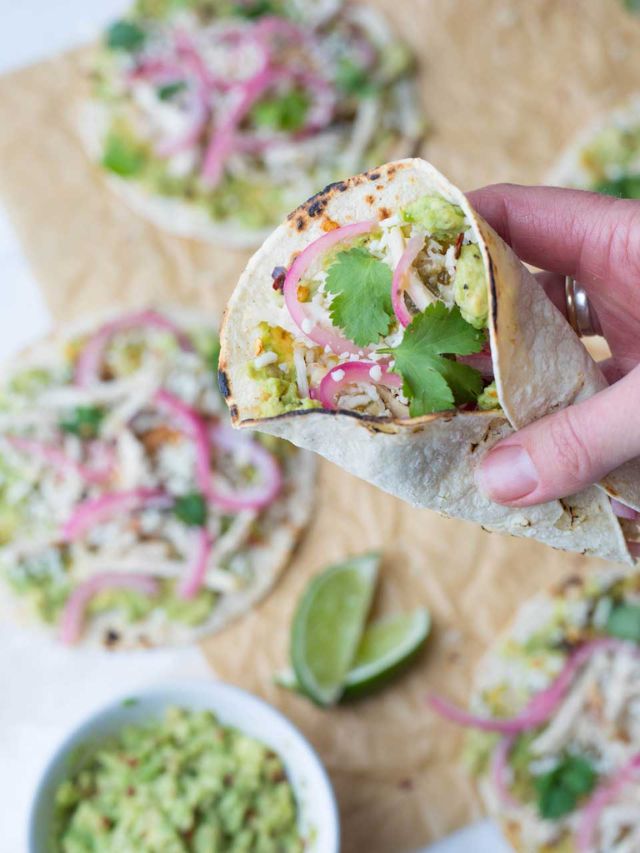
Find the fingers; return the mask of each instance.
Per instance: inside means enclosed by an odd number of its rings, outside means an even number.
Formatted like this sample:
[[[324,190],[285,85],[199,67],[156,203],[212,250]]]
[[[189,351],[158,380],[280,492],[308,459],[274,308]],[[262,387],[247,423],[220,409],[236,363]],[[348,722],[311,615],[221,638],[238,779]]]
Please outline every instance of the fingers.
[[[468,193],[470,202],[525,262],[564,275],[572,275],[587,288],[598,282],[611,281],[629,286],[631,295],[632,284],[640,274],[640,204],[635,201],[617,199],[589,192],[548,187],[529,187],[510,185],[495,185]]]
[[[566,293],[565,285],[566,277],[555,273],[543,272],[535,274],[535,277],[544,289],[547,296],[564,316],[567,317]]]
[[[497,444],[482,460],[476,475],[479,487],[492,501],[511,506],[527,506],[574,494],[600,480],[612,470],[630,459],[640,455],[640,431],[636,428],[640,420],[640,365],[617,383],[584,402],[543,418]]]

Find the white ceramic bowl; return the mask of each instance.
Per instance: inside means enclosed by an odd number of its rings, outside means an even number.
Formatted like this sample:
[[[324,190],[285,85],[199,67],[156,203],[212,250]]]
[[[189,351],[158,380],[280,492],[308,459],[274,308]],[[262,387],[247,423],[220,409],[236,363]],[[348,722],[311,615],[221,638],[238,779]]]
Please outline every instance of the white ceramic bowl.
[[[179,682],[145,689],[134,695],[123,696],[88,718],[66,738],[53,754],[38,785],[29,818],[29,853],[49,853],[52,835],[53,799],[56,788],[91,749],[119,732],[123,726],[161,717],[167,707],[173,705],[189,709],[214,711],[222,723],[233,726],[264,743],[281,756],[296,794],[299,807],[301,832],[308,841],[307,853],[339,853],[339,818],[334,794],[326,772],[317,755],[303,736],[282,714],[255,696],[236,687],[220,682],[203,680]]]

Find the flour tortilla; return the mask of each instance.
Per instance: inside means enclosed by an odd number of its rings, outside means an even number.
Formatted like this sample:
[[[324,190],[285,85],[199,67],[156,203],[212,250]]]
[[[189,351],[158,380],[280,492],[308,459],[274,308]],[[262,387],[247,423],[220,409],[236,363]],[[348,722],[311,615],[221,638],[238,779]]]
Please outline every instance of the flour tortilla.
[[[631,559],[618,522],[605,495],[596,486],[574,497],[530,508],[510,509],[491,503],[477,489],[473,473],[481,456],[501,438],[537,417],[583,399],[605,387],[604,377],[566,321],[550,302],[534,278],[484,220],[474,212],[462,192],[447,181],[434,167],[419,158],[397,161],[326,188],[292,213],[251,259],[228,304],[221,332],[220,380],[235,426],[259,429],[315,451],[362,478],[416,506],[433,509],[442,514],[479,522],[487,529],[538,539],[556,547],[630,564]],[[435,192],[461,207],[472,224],[485,264],[489,297],[489,328],[498,393],[505,415],[494,412],[444,412],[413,419],[376,418],[349,411],[306,410],[266,419],[259,418],[259,386],[248,375],[246,367],[252,356],[256,327],[272,295],[272,269],[290,265],[296,254],[324,233],[323,224],[331,222],[341,226],[375,217],[382,219],[424,195]]]
[[[263,517],[271,522],[269,535],[261,545],[252,547],[254,574],[252,584],[237,592],[221,594],[215,609],[203,624],[193,627],[169,619],[160,608],[152,611],[148,618],[129,624],[121,614],[108,612],[99,614],[88,621],[78,645],[116,650],[182,645],[223,629],[230,622],[248,611],[271,590],[288,564],[294,549],[310,518],[314,498],[316,461],[312,454],[298,451],[290,457],[283,472],[285,484],[282,496],[263,512]],[[93,331],[122,314],[122,310],[112,310],[83,320],[60,330],[25,350],[0,369],[0,386],[17,370],[58,360],[61,346],[69,339]],[[47,626],[35,618],[26,600],[13,593],[7,583],[0,576],[0,618],[7,618],[40,630],[48,636],[55,635],[56,626]],[[200,312],[173,307],[159,306],[159,310],[187,330],[201,328],[216,330],[219,323]],[[4,427],[0,414],[0,433]]]

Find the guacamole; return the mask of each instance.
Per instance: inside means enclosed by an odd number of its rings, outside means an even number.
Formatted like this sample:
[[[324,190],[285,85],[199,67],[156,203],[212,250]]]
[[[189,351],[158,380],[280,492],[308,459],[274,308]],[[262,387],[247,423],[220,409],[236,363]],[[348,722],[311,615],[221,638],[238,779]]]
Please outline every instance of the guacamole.
[[[163,719],[124,728],[117,738],[94,753],[87,763],[59,785],[55,795],[56,823],[53,850],[58,853],[233,853],[301,853],[306,845],[298,828],[298,812],[295,795],[281,758],[257,740],[219,722],[210,711],[190,711],[174,707],[168,709]]]
[[[452,204],[439,195],[426,195],[406,206],[402,212],[404,221],[416,225],[437,239],[445,240],[454,238],[460,233],[467,229],[464,214],[460,207]]]
[[[454,296],[456,304],[460,307],[461,313],[464,319],[477,329],[486,328],[488,320],[488,297],[484,265],[479,247],[473,243],[461,248],[456,269],[454,285],[455,289]]]

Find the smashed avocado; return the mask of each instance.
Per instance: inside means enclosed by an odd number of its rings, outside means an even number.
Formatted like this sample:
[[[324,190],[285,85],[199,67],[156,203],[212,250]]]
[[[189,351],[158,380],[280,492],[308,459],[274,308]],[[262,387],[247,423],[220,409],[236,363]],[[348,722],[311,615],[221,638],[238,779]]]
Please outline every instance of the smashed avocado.
[[[211,711],[192,711],[169,707],[163,719],[124,728],[115,739],[95,752],[83,765],[58,786],[55,796],[56,818],[53,853],[113,853],[124,850],[145,853],[302,853],[305,845],[298,828],[296,798],[281,758],[259,741],[219,722]]]
[[[296,374],[293,358],[293,340],[290,334],[279,327],[271,327],[263,321],[258,328],[259,334],[256,343],[261,353],[274,352],[278,357],[278,361],[258,368],[253,361],[247,367],[249,377],[260,384],[261,390],[259,405],[259,417],[273,417],[283,413],[296,410],[318,408],[320,403],[309,398],[301,399],[298,393]],[[278,364],[287,364],[288,372],[282,371]]]
[[[479,396],[477,402],[478,409],[483,410],[499,410],[501,407],[495,381],[486,386],[482,393]]]
[[[455,238],[459,233],[464,232],[467,228],[464,214],[460,207],[454,205],[439,195],[426,195],[405,207],[401,213],[403,220],[416,225],[438,240],[450,240]]]
[[[486,327],[488,319],[488,299],[487,286],[484,265],[479,247],[473,243],[462,247],[457,263],[454,284],[454,298],[461,311],[462,317],[475,328],[481,329]]]
[[[640,146],[640,128],[624,128],[609,126],[602,129],[588,145],[582,150],[581,159],[584,166],[600,180],[607,178],[612,166],[616,171],[627,166],[631,160],[637,157]]]

